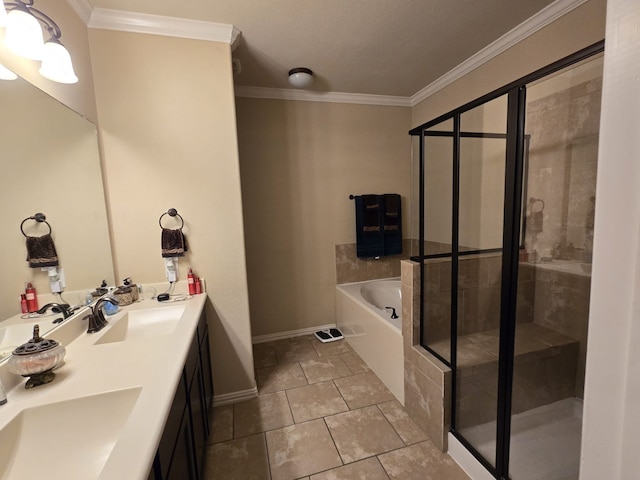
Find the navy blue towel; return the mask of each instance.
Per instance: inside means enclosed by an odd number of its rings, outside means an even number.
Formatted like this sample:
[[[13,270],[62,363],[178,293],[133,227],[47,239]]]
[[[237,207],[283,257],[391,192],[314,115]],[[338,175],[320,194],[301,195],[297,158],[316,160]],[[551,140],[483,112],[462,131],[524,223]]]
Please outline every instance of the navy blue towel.
[[[357,254],[357,258],[367,258],[376,257],[384,255],[384,234],[382,226],[382,218],[383,210],[380,196],[376,195],[364,195],[355,197],[356,221],[356,232]]]
[[[397,194],[383,194],[384,212],[383,220],[384,240],[384,255],[396,255],[402,253],[402,233],[401,210],[401,197]]]
[[[401,197],[397,194],[355,196],[357,258],[369,258],[402,253]]]

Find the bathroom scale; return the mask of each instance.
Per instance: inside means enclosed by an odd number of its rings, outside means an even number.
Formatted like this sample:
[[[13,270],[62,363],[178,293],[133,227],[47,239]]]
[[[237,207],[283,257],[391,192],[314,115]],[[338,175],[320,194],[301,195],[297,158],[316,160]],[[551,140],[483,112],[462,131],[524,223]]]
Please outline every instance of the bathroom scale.
[[[317,339],[322,342],[325,343],[336,341],[344,338],[341,332],[336,328],[332,328],[330,329],[320,330],[315,332],[314,334]]]

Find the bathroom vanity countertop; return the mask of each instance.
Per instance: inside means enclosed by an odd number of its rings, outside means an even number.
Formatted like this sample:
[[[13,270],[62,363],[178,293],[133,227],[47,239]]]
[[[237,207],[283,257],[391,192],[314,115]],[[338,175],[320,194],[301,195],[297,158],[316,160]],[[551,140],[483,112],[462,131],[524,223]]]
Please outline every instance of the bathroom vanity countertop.
[[[87,320],[82,319],[87,310],[70,318],[47,336],[61,342],[67,350],[64,364],[56,369],[56,377],[51,383],[28,390],[24,389],[25,379],[8,372],[6,362],[0,365],[0,376],[7,391],[8,403],[0,407],[0,431],[25,409],[127,389],[140,389],[139,395],[99,475],[94,478],[102,480],[147,479],[164,427],[191,343],[206,301],[206,294],[198,294],[185,301],[163,303],[146,299],[120,309],[119,313],[107,318],[110,324],[98,333],[86,334]],[[185,305],[173,334],[151,335],[112,343],[96,344],[102,336],[130,311],[170,308]],[[65,472],[57,473],[46,468],[46,477],[50,480],[59,479],[74,480],[74,462],[79,462],[73,455],[73,445],[66,445],[70,458],[59,458],[58,465],[64,465]],[[110,414],[108,406],[95,413],[96,417],[108,418]],[[54,432],[47,432],[52,443],[66,441]],[[5,466],[0,464],[0,478],[5,478]],[[0,446],[0,459],[8,454]],[[91,423],[80,427],[91,430]],[[38,452],[34,452],[34,462],[38,457]],[[91,480],[83,476],[82,480]]]

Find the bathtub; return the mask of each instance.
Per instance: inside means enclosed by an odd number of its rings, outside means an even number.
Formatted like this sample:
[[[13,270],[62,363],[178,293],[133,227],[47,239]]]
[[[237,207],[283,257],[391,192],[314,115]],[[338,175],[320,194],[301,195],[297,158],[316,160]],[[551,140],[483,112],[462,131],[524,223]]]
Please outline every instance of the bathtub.
[[[401,284],[399,278],[336,285],[336,324],[343,333],[345,339],[404,406],[404,365],[401,320],[402,305],[401,296]],[[394,307],[399,319],[391,319],[392,311],[383,307]]]

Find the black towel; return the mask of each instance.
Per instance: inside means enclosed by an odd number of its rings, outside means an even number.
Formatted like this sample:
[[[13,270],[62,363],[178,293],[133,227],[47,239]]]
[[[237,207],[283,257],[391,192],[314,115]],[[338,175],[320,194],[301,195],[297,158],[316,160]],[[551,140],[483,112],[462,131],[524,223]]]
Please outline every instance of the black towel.
[[[38,237],[26,236],[27,259],[30,268],[54,267],[59,265],[56,249],[51,234],[46,234]]]
[[[355,197],[356,221],[356,232],[357,254],[357,258],[369,258],[384,255],[384,235],[382,229],[382,209],[380,204],[381,198],[377,195],[363,195]]]
[[[163,228],[162,231],[161,241],[162,255],[163,258],[184,256],[186,251],[188,251],[186,240],[181,229],[169,229]]]
[[[383,194],[384,214],[383,218],[384,240],[384,255],[396,255],[402,253],[402,233],[401,210],[401,197],[397,194]]]

